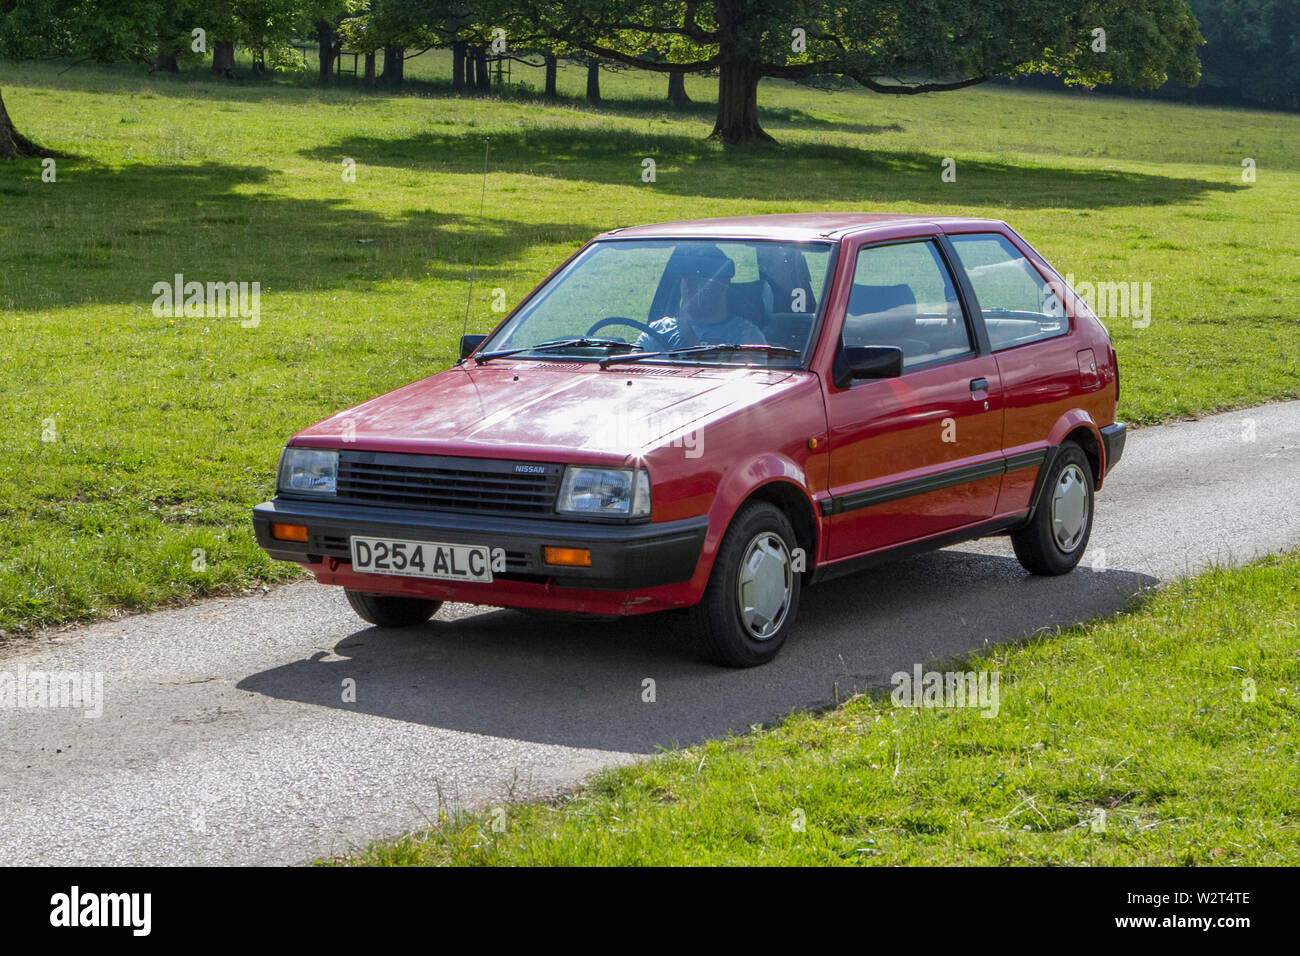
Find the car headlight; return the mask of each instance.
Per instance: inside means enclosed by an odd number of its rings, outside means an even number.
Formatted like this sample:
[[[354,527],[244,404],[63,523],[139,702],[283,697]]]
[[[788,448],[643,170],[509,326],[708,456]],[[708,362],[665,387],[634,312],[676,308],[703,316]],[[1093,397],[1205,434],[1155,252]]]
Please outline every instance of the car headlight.
[[[556,510],[561,513],[634,517],[648,516],[651,512],[650,485],[647,469],[600,468],[568,466],[564,475]]]
[[[291,447],[285,447],[281,460],[277,486],[279,490],[296,493],[336,495],[338,464],[338,452],[334,450]]]

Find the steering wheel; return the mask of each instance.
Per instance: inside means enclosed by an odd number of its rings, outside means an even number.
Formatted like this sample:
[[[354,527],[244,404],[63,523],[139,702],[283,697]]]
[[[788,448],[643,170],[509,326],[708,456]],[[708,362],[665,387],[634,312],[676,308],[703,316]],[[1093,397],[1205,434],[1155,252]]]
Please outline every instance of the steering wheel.
[[[646,333],[657,343],[657,347],[661,350],[668,350],[672,346],[661,335],[644,323],[619,316],[611,316],[602,319],[593,324],[584,335],[591,336],[598,331],[608,326],[619,325],[627,326]]]

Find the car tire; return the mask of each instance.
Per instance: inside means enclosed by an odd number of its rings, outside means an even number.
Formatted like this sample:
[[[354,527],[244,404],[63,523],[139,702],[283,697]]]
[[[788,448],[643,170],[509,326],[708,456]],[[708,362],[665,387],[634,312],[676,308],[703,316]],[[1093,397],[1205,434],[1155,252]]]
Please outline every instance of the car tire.
[[[443,601],[387,595],[371,594],[345,589],[347,600],[357,614],[371,624],[382,627],[397,628],[415,626],[427,622],[442,605]]]
[[[723,538],[702,600],[691,609],[692,622],[705,656],[716,664],[732,667],[752,667],[766,663],[776,657],[793,626],[800,598],[801,574],[794,570],[797,540],[786,514],[767,502],[754,502],[740,509]]]
[[[1078,563],[1087,547],[1093,522],[1094,508],[1093,472],[1089,461],[1081,446],[1067,441],[1050,465],[1035,512],[1029,523],[1011,533],[1011,540],[1017,559],[1026,570],[1039,575],[1058,575],[1070,572]]]

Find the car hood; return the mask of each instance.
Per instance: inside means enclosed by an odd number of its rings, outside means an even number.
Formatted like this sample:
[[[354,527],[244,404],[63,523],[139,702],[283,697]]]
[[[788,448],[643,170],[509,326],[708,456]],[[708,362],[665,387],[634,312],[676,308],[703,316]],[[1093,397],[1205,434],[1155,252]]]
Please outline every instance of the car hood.
[[[498,360],[479,366],[468,362],[355,406],[298,433],[292,443],[321,447],[353,447],[366,450],[481,456],[542,457],[558,452],[596,458],[637,456],[674,441],[737,408],[746,407],[804,377],[807,373],[761,368],[673,368],[645,365],[615,365],[603,371],[594,363],[533,362]]]

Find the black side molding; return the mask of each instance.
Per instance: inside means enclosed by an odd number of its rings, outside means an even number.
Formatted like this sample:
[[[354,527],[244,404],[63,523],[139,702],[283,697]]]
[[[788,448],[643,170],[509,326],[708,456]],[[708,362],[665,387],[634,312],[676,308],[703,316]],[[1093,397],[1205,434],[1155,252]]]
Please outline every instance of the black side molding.
[[[827,516],[976,481],[1014,471],[1038,466],[1052,449],[1039,449],[975,465],[959,467],[922,478],[896,482],[876,488],[821,500],[820,507],[823,515]]]

